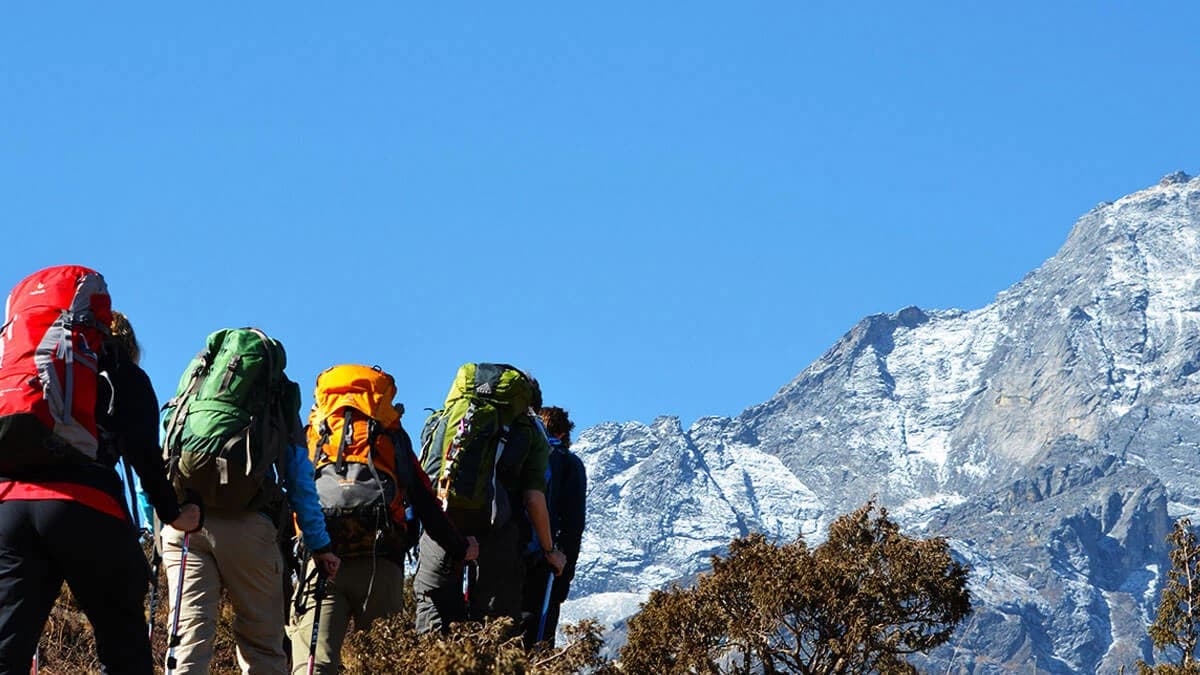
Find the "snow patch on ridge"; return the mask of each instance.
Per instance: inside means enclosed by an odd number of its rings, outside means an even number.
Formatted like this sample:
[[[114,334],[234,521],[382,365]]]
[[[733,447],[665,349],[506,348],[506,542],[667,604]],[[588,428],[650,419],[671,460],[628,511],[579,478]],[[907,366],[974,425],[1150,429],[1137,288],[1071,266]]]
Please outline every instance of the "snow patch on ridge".
[[[894,395],[903,411],[903,433],[910,460],[920,460],[943,470],[949,452],[951,435],[963,414],[963,403],[979,386],[984,369],[996,346],[1001,331],[995,329],[998,310],[993,306],[970,313],[952,312],[932,313],[928,322],[911,329],[898,329],[893,336],[894,348],[887,357],[887,369],[895,378]]]
[[[906,529],[917,530],[922,530],[926,528],[933,517],[939,512],[959,505],[967,501],[967,497],[954,493],[941,493],[930,496],[912,499],[889,511],[889,515]]]

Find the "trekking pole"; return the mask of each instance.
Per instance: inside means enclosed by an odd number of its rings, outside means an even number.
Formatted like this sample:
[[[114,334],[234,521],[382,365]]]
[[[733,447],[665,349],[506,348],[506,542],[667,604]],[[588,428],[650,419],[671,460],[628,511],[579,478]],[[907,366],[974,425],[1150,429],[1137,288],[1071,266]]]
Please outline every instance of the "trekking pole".
[[[161,571],[162,558],[160,547],[159,533],[162,527],[156,514],[153,519],[152,544],[151,587],[150,592],[148,627],[148,637],[152,642],[159,595],[159,579]]]
[[[541,612],[535,643],[539,643],[543,641],[544,637],[544,632],[547,618],[549,605],[555,577],[554,571],[552,568],[549,572]]]
[[[310,640],[308,661],[307,668],[307,675],[313,675],[315,670],[315,653],[317,648],[320,619],[321,603],[326,591],[327,578],[323,570],[318,565],[317,572],[317,579],[315,589],[315,600],[313,626]]]
[[[178,630],[186,565],[190,540],[190,533],[184,533],[180,566],[179,579],[177,587],[170,635],[168,641],[168,651],[166,659],[166,674],[170,675],[176,667],[175,650],[180,641],[179,630]]]

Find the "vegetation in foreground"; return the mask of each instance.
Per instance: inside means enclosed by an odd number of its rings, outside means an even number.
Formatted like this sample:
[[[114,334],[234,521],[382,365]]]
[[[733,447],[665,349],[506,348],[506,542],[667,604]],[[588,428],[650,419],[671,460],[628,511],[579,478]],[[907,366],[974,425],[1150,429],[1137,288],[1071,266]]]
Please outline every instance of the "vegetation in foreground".
[[[628,641],[615,664],[602,655],[602,626],[591,620],[563,628],[568,640],[561,648],[525,651],[511,620],[457,626],[450,636],[415,635],[411,601],[406,612],[349,635],[342,657],[345,673],[523,673],[545,675],[576,673],[821,673],[916,672],[904,657],[945,644],[971,610],[966,568],[953,559],[945,539],[916,539],[903,535],[884,510],[870,503],[832,523],[828,540],[811,549],[800,539],[778,546],[759,534],[732,541],[727,556],[714,556],[712,572],[701,575],[693,586],[654,592],[629,623]],[[43,636],[42,673],[97,672],[91,630],[68,594],[61,597]],[[238,673],[227,602],[221,619],[212,673]],[[160,601],[156,612],[155,655],[165,654],[167,617],[164,579],[160,579]]]

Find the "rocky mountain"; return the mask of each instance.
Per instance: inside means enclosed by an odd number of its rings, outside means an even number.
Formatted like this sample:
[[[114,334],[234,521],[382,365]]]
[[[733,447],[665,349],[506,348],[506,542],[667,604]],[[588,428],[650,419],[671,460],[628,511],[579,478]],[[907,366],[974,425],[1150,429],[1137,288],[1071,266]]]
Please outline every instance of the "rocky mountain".
[[[732,537],[754,531],[819,542],[829,521],[874,496],[913,534],[948,537],[958,555],[970,564],[977,611],[951,644],[916,660],[922,671],[970,673],[1019,672],[1075,673],[1114,672],[1138,658],[1152,659],[1145,628],[1157,607],[1157,592],[1169,566],[1165,539],[1174,517],[1196,511],[1200,503],[1200,182],[1178,172],[1147,189],[1095,208],[1076,223],[1061,251],[985,307],[974,311],[909,309],[866,318],[769,400],[733,418],[704,418],[683,430],[678,420],[599,425],[584,432],[574,445],[589,469],[589,527],[575,587],[563,617],[597,616],[617,628],[649,591],[703,570]]]

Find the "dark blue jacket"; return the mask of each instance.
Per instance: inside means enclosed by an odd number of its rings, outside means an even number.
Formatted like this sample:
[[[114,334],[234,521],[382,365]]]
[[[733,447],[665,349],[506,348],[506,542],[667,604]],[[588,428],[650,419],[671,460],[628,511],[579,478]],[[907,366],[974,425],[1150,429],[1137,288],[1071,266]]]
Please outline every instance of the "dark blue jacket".
[[[551,439],[552,450],[549,457],[549,477],[547,493],[547,502],[554,541],[567,557],[568,564],[562,575],[568,580],[574,577],[575,568],[580,552],[582,536],[585,527],[587,483],[586,471],[581,459],[555,439]]]

